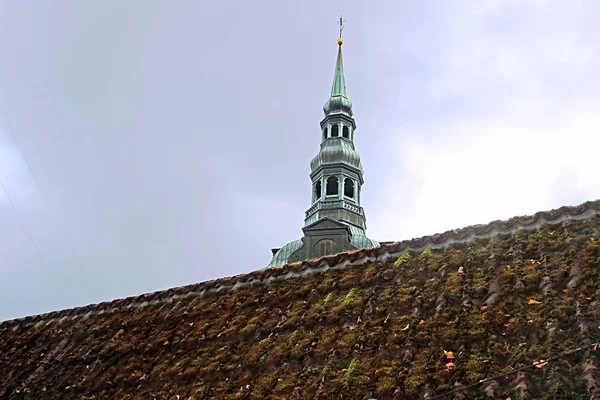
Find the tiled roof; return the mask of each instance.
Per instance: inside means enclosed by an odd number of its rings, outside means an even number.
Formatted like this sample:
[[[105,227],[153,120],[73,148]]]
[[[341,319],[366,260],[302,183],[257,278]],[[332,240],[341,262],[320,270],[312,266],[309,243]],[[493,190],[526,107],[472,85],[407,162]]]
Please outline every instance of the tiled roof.
[[[600,200],[528,216],[360,250],[124,299],[0,323],[0,398],[98,398],[181,398],[287,398],[350,398],[405,399],[428,398],[493,377],[509,374],[446,397],[454,399],[481,398],[543,398],[594,399],[600,397],[598,358],[594,343],[600,341]],[[514,373],[517,369],[582,347],[582,351]]]

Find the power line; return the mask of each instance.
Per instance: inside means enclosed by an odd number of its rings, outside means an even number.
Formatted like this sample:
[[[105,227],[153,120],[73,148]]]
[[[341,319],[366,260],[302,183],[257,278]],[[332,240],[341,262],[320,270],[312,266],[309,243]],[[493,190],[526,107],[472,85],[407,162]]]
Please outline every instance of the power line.
[[[59,222],[58,218],[56,218],[56,214],[48,201],[46,196],[39,183],[32,169],[30,164],[25,156],[23,151],[17,138],[10,126],[7,119],[5,118],[4,113],[0,109],[0,116],[6,125],[7,128],[16,144],[18,149],[30,172],[42,196],[42,197],[55,221],[58,228],[63,238],[70,248],[73,254],[77,264],[79,266],[80,264],[78,256],[70,239],[65,233],[62,227]],[[16,209],[11,200],[11,204],[13,204],[13,208],[16,213]],[[8,193],[3,187],[4,192],[6,193],[9,198]],[[21,220],[22,224],[24,222]]]
[[[447,396],[482,384],[494,380],[499,379],[526,369],[533,368],[540,365],[544,365],[548,363],[567,356],[581,351],[590,348],[594,348],[595,351],[600,344],[600,343],[595,343],[590,345],[582,347],[576,349],[553,357],[547,360],[543,361],[534,362],[533,364],[525,366],[509,372],[471,384],[466,386],[462,386],[456,389],[450,391],[430,398],[431,400],[440,399]]]
[[[5,188],[0,178],[0,187],[7,197],[15,213],[19,219],[22,225],[24,230],[36,251],[42,262],[47,269],[48,265],[45,260],[34,241],[25,224],[14,204],[8,192]]]

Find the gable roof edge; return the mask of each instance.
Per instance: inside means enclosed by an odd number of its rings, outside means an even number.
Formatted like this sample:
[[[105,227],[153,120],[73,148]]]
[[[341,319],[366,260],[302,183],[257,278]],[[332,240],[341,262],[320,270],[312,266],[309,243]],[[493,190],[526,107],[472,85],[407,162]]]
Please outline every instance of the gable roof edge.
[[[218,279],[105,302],[67,309],[0,322],[0,331],[11,329],[16,330],[34,325],[45,325],[64,319],[84,318],[101,313],[113,313],[128,308],[141,308],[159,302],[166,302],[186,297],[202,296],[219,292],[225,292],[249,286],[262,284],[315,274],[331,269],[336,270],[350,266],[378,260],[383,261],[398,257],[406,251],[420,253],[427,248],[442,249],[451,245],[467,243],[479,239],[487,239],[497,235],[511,235],[523,230],[530,231],[538,229],[544,224],[557,225],[572,221],[578,221],[588,219],[600,213],[600,199],[571,207],[564,206],[555,210],[538,212],[532,216],[514,217],[506,221],[493,221],[485,225],[475,225],[434,235],[381,245],[374,248],[349,251],[327,256],[317,259],[307,260],[270,268]]]

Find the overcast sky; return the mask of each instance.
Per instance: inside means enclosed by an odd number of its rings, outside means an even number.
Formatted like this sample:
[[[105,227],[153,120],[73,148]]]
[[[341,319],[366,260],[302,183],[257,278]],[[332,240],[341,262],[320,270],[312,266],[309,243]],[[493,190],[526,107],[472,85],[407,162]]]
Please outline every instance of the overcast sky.
[[[370,237],[382,241],[408,239],[600,198],[599,150],[600,138],[600,2],[567,0],[379,1],[107,1],[4,1],[0,3],[0,180],[6,191],[0,190],[0,320],[88,304],[258,270],[269,263],[272,249],[302,236],[303,215],[310,202],[309,160],[319,151],[321,110],[330,92],[336,55],[337,21],[341,12],[346,20],[344,52],[346,82],[357,122],[356,145],[366,171],[362,197]]]

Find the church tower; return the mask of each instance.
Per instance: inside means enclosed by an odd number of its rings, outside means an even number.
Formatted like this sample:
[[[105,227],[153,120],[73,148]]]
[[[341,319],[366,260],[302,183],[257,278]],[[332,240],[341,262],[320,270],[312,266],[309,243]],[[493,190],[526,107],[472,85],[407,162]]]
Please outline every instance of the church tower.
[[[364,182],[362,165],[354,143],[356,124],[353,117],[352,103],[347,96],[343,66],[342,49],[343,42],[340,29],[337,57],[332,88],[330,97],[323,107],[325,117],[321,122],[321,139],[320,150],[310,163],[312,187],[311,204],[305,214],[304,236],[300,239],[287,244],[280,249],[273,249],[273,258],[267,267],[272,267],[302,260],[316,258],[349,250],[376,247],[379,243],[366,237],[366,219],[364,211],[360,204],[361,189]]]

